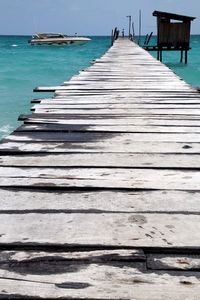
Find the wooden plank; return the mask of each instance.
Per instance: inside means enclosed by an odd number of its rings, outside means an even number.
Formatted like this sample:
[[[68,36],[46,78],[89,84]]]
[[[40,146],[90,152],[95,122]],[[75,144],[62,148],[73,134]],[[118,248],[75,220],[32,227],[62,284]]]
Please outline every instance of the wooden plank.
[[[182,91],[182,93],[179,91],[164,91],[166,92],[158,91],[147,91],[143,90],[142,92],[138,90],[133,91],[126,91],[126,95],[121,91],[122,92],[119,91],[113,92],[113,96],[118,97],[123,97],[127,98],[129,97],[133,97],[142,93],[142,97],[153,97],[155,96],[156,98],[161,97],[165,98],[172,97],[177,97],[178,99],[191,97],[192,98],[197,97],[199,96],[195,93],[191,92],[186,92]],[[63,97],[77,96],[82,97],[95,96],[106,97],[111,94],[109,91],[100,92],[98,91],[80,91],[71,90],[67,91],[56,91],[54,95],[56,98]]]
[[[174,90],[180,90],[180,88],[183,88],[183,91],[193,92],[194,90],[197,94],[198,93],[197,91],[193,89],[190,85],[184,82],[179,79],[173,78],[173,80],[169,73],[171,80],[172,81],[166,81],[161,78],[160,77],[160,81],[162,81],[162,84],[158,85],[156,85],[156,81],[152,82],[153,81],[147,81],[147,86],[143,85],[142,78],[138,81],[134,82],[135,84],[130,85],[129,83],[134,81],[133,80],[133,78],[131,80],[127,81],[121,80],[121,82],[120,87],[117,82],[113,81],[111,81],[111,82],[107,80],[102,82],[101,80],[87,82],[87,80],[75,80],[69,81],[60,86],[50,87],[52,89],[60,90],[65,91],[65,90],[77,88],[78,90],[87,89],[103,89],[115,87],[117,89],[137,89],[138,85],[143,87],[143,89],[147,89],[154,90],[154,89],[163,90],[167,87],[169,91]],[[152,72],[149,73],[149,77],[150,76],[154,77],[155,73],[159,72],[163,72],[157,69]],[[138,66],[140,67],[134,71],[137,71],[133,73],[133,77],[136,73],[136,72],[142,75],[143,70],[138,69],[142,66]],[[120,69],[120,66],[113,71],[115,72],[120,72],[119,67]],[[38,90],[42,89],[43,90],[47,87],[41,87],[36,89]],[[127,68],[126,68],[121,71],[125,72],[129,69]],[[104,71],[108,71],[109,73],[109,70],[105,68]],[[112,70],[111,73],[112,75]]]
[[[76,96],[60,97],[56,97],[49,99],[33,99],[30,103],[40,103],[45,105],[48,104],[48,105],[52,104],[52,107],[54,104],[77,105],[96,105],[94,104],[103,105],[121,105],[125,104],[127,107],[128,105],[142,107],[144,106],[148,108],[148,107],[161,106],[163,107],[168,105],[171,106],[173,105],[178,107],[179,105],[183,107],[195,107],[199,106],[199,98],[195,97],[192,98],[188,96],[187,98],[169,97],[158,97],[155,95],[152,97],[141,97],[143,96],[125,98],[121,97],[108,97],[110,96],[104,97],[105,96],[99,97],[92,96],[82,97]]]
[[[95,81],[99,79],[110,81],[119,80],[128,80],[132,79],[137,80],[144,80],[155,81],[157,78],[159,82],[160,81],[170,82],[173,80],[171,76],[166,76],[170,73],[164,73],[159,78],[159,73],[154,72],[155,76],[152,77],[150,74],[152,73],[151,68],[149,68],[150,73],[148,74],[138,74],[138,76],[135,72],[132,76],[130,74],[122,73],[110,74],[108,73],[102,72],[95,70],[92,68],[89,73],[87,70],[83,72],[79,72],[79,75],[75,76],[73,76],[70,80],[66,81],[64,81],[64,85],[70,82],[78,82],[87,81],[85,82],[91,81]],[[176,81],[181,80],[176,77]],[[92,70],[93,76],[90,76]],[[111,72],[112,73],[112,69]]]
[[[200,142],[200,133],[138,133],[131,133],[109,132],[63,132],[59,131],[55,132],[53,131],[45,132],[41,131],[41,132],[32,130],[34,131],[21,132],[19,131],[14,132],[3,140],[7,142],[17,141],[44,142],[51,142],[49,141],[58,142],[96,142],[97,144],[105,141],[105,143],[114,143],[129,144],[139,142],[163,142],[196,143]]]
[[[11,266],[6,270],[1,271],[0,285],[2,286],[0,294],[0,298],[7,299],[15,298],[26,299],[29,297],[36,299],[83,299],[87,300],[90,299],[97,300],[101,299],[132,300],[156,300],[167,299],[180,300],[180,296],[183,299],[198,300],[199,294],[199,282],[198,273],[194,272],[164,272],[148,272],[142,273],[140,269],[137,269],[133,263],[121,264],[97,264],[57,263],[54,261],[49,261],[47,266],[44,262],[40,261],[40,265],[36,262],[31,272],[28,268],[29,264],[20,268],[27,271],[18,273],[12,271]]]
[[[156,104],[137,104],[117,103],[107,103],[103,104],[91,103],[85,103],[81,104],[75,103],[71,103],[71,104],[66,101],[60,102],[62,101],[55,100],[57,101],[52,101],[48,103],[41,103],[33,106],[31,110],[42,109],[93,109],[99,109],[97,108],[106,109],[138,109],[142,110],[143,109],[147,110],[152,109],[156,110],[159,109],[173,109],[171,110],[180,109],[189,110],[200,109],[200,105],[196,104],[177,104],[177,105],[173,103],[172,104],[168,104],[164,103],[160,104],[154,103]]]
[[[198,154],[200,151],[200,147],[199,143],[193,143],[169,142],[139,142],[141,141],[121,143],[121,141],[113,143],[105,139],[104,141],[94,141],[77,143],[69,142],[35,142],[27,141],[23,142],[15,141],[8,141],[0,142],[0,153],[8,155],[8,153],[39,153],[97,153],[101,152],[104,153],[108,153],[112,152],[117,153],[157,153],[190,154]]]
[[[119,82],[124,84],[124,85],[128,83],[133,84],[133,79],[137,86],[143,83],[147,83],[147,87],[148,86],[152,83],[153,86],[156,86],[156,83],[167,85],[171,84],[174,85],[175,83],[171,78],[171,77],[167,78],[167,77],[160,78],[157,76],[147,77],[141,77],[143,76],[138,77],[134,76],[130,77],[121,75],[117,76],[109,76],[111,77],[106,76],[106,77],[99,75],[100,76],[95,76],[95,75],[91,77],[87,76],[83,77],[83,75],[79,75],[79,78],[73,79],[73,78],[69,81],[65,81],[64,84],[65,86],[76,85],[78,86],[83,85],[92,85],[96,83],[97,83],[97,86],[101,85],[104,83],[107,85],[113,84],[114,85]],[[181,81],[176,81],[177,85],[178,86],[182,85]]]
[[[129,116],[140,115],[178,115],[199,116],[200,114],[199,110],[193,109],[170,109],[172,110],[166,109],[136,109],[128,109],[130,110],[124,109],[90,109],[88,112],[88,108],[82,109],[56,109],[52,107],[46,109],[38,108],[34,111],[37,113],[43,113],[41,114],[49,113],[64,114],[68,115],[72,114],[83,114],[87,113],[91,115],[100,115],[98,114],[111,115],[120,114]]]
[[[58,131],[67,132],[77,132],[75,131],[87,132],[95,131],[102,132],[119,132],[130,133],[128,132],[136,133],[140,132],[141,133],[190,133],[200,133],[200,127],[194,126],[169,126],[165,125],[161,126],[151,126],[145,125],[141,126],[133,125],[91,125],[84,124],[80,125],[74,124],[60,124],[57,119],[53,124],[47,120],[40,121],[36,120],[35,123],[37,124],[30,124],[23,125],[17,128],[14,132],[40,131],[45,132],[60,132]]]
[[[69,101],[76,98],[76,99],[80,101],[83,100],[91,100],[94,96],[94,101],[101,100],[99,99],[105,100],[109,100],[116,101],[114,100],[126,101],[130,100],[134,101],[132,103],[141,99],[141,101],[146,100],[152,100],[154,101],[159,100],[168,101],[172,99],[173,100],[181,101],[186,102],[198,101],[200,97],[199,93],[193,92],[172,92],[166,91],[165,93],[161,92],[136,91],[132,94],[128,93],[127,92],[124,98],[124,94],[116,93],[118,94],[107,93],[99,95],[95,92],[91,93],[79,92],[67,91],[67,95],[55,95],[54,94],[53,99],[62,99],[69,100]],[[50,98],[43,98],[44,100],[47,99],[47,100]],[[82,97],[80,97],[80,94],[82,94]]]
[[[140,90],[140,89],[146,91],[146,90],[153,91],[180,91],[178,90],[190,91],[190,88],[180,82],[172,83],[174,82],[166,83],[162,82],[159,86],[158,82],[153,83],[151,82],[135,82],[133,87],[129,82],[120,81],[120,87],[118,82],[105,82],[97,81],[95,82],[91,82],[88,84],[76,84],[70,83],[65,86],[58,87],[55,91],[59,91],[64,92],[70,90],[76,90],[80,91],[85,90],[103,91],[112,90],[118,91],[118,90],[126,92],[127,90],[129,91]]]
[[[194,270],[199,271],[200,269],[200,256],[198,255],[194,255],[168,254],[148,254],[147,259],[147,267],[148,269],[157,270]]]
[[[120,90],[114,89],[95,89],[91,88],[93,89],[78,89],[80,90],[75,89],[61,90],[56,90],[55,95],[58,96],[65,96],[73,94],[80,95],[100,95],[98,96],[106,95],[111,93],[114,95],[127,97],[128,95],[132,95],[136,93],[142,92],[152,96],[153,93],[159,93],[159,92],[166,95],[166,91],[167,92],[174,96],[177,95],[181,96],[180,95],[185,91],[179,90],[168,90],[167,88],[164,90],[158,90],[154,89],[150,90],[150,89],[147,90],[139,88],[134,90],[132,89],[118,89]],[[193,95],[191,92],[190,95]]]
[[[39,213],[44,213],[48,214],[57,213],[118,213],[153,213],[186,214],[199,214],[200,208],[200,192],[198,191],[193,192],[189,191],[160,190],[158,191],[134,191],[136,190],[125,191],[117,189],[108,191],[102,190],[96,191],[90,190],[62,190],[57,189],[51,190],[24,189],[20,187],[16,189],[8,188],[0,188],[0,214],[5,213],[9,214],[14,213],[18,214]]]
[[[114,93],[118,92],[122,92],[125,96],[127,91],[129,93],[131,92],[133,95],[134,91],[140,91],[157,92],[155,91],[162,92],[168,91],[176,93],[177,92],[181,91],[190,92],[190,89],[189,89],[180,83],[180,84],[167,83],[167,84],[163,83],[159,85],[158,83],[154,83],[154,85],[151,81],[150,83],[144,82],[139,83],[135,82],[133,87],[132,83],[122,81],[119,86],[119,82],[111,83],[106,82],[98,83],[100,82],[89,83],[88,85],[84,84],[80,84],[68,85],[62,88],[57,89],[56,92],[61,93],[68,93],[68,91],[73,91],[77,90],[79,92],[94,92],[101,93],[108,92],[112,93],[114,90]]]
[[[112,84],[112,85],[116,85],[116,78],[113,78],[112,75],[109,77],[104,78],[104,80],[100,80],[102,79],[97,76],[93,78],[94,77],[83,75],[79,75],[79,76],[68,81],[64,81],[62,87],[75,86],[93,86],[103,86],[104,81],[106,86]],[[166,85],[170,87],[173,86],[182,86],[191,90],[193,90],[191,86],[189,86],[186,82],[182,82],[180,79],[174,78],[173,79],[170,75],[167,79],[166,76],[162,77],[161,75],[160,79],[157,75],[157,78],[153,76],[151,78],[142,76],[141,72],[140,75],[139,80],[134,80],[136,84],[136,86],[142,84],[143,82],[147,82],[147,86],[151,86],[151,82],[156,88],[156,82],[159,82],[163,84],[158,87],[162,87]],[[118,77],[121,76],[120,79],[122,86],[126,86],[127,83],[133,83],[133,79],[137,79],[136,74],[135,72],[131,78],[121,73]],[[149,77],[150,75],[156,73],[156,71],[152,72],[150,71]],[[139,73],[139,68],[137,72]]]
[[[89,120],[89,119],[93,120],[97,120],[101,119],[108,120],[112,119],[113,120],[119,119],[123,119],[124,121],[133,119],[132,120],[132,124],[134,124],[134,121],[140,120],[144,120],[144,121],[148,119],[151,121],[152,120],[178,120],[183,121],[188,120],[193,121],[200,120],[200,116],[196,115],[187,115],[189,114],[181,115],[167,115],[159,114],[155,115],[147,114],[135,114],[134,116],[125,114],[98,114],[100,115],[92,114],[88,113],[90,112],[86,112],[83,114],[73,114],[61,113],[63,114],[57,113],[34,113],[30,115],[20,115],[19,120],[24,120],[29,118],[36,119],[57,119],[58,121],[64,119],[70,120],[81,119]]]
[[[40,116],[35,115],[25,116],[22,115],[21,119],[25,120],[25,124],[31,123],[46,124],[80,125],[84,126],[88,125],[89,126],[96,125],[106,126],[162,126],[167,127],[174,126],[177,128],[184,127],[191,127],[196,128],[200,127],[200,119],[195,118],[187,119],[181,119],[174,117],[173,119],[160,117],[156,118],[149,117],[147,118],[142,117],[140,118],[136,118],[117,116],[111,117],[100,116],[96,118],[85,117],[83,116],[79,116],[72,118],[66,115],[66,119],[61,117],[62,118],[57,118],[52,115],[50,116],[46,115],[46,119],[44,115]]]
[[[131,90],[126,89],[125,91],[124,89],[118,90],[112,90],[112,94],[110,89],[106,89],[108,90],[98,89],[90,89],[92,90],[86,89],[87,90],[79,89],[78,90],[72,89],[66,89],[64,90],[56,90],[55,95],[59,95],[63,96],[72,94],[77,96],[78,94],[93,95],[111,95],[109,94],[118,95],[131,96],[141,94],[144,96],[149,95],[153,96],[154,94],[159,95],[165,96],[165,97],[170,95],[174,96],[178,96],[181,97],[181,95],[186,96],[199,96],[199,94],[195,91],[181,89],[177,90],[166,89],[165,91],[161,90],[150,90],[148,89],[144,90],[139,89]]]
[[[55,92],[56,90],[63,89],[61,86],[50,86],[52,87],[40,86],[42,87],[37,87],[33,89],[33,92]]]
[[[158,248],[168,249],[174,248],[200,250],[200,238],[199,234],[200,226],[200,215],[161,214],[123,213],[118,214],[110,213],[86,213],[74,213],[70,214],[66,213],[50,214],[41,213],[15,214],[1,214],[1,228],[0,245],[17,246],[30,246],[38,247],[42,246],[51,247],[88,247],[111,247]]]
[[[113,188],[136,189],[140,189],[187,190],[199,190],[199,185],[200,171],[198,170],[193,171],[189,170],[183,171],[185,170],[151,169],[142,169],[106,168],[34,168],[0,167],[0,177],[1,179],[0,186],[16,186],[49,187],[59,188],[60,187],[93,188]]]
[[[23,264],[34,264],[38,262],[40,263],[48,263],[50,260],[58,263],[63,260],[63,263],[68,262],[87,263],[100,263],[121,262],[139,262],[146,261],[146,256],[142,249],[121,249],[117,250],[99,250],[76,252],[63,252],[33,251],[0,251],[0,270],[2,264],[11,264],[21,263],[23,269]]]
[[[46,153],[47,154],[31,154],[12,156],[14,155],[8,155],[0,156],[0,166],[6,166],[11,167],[15,166],[22,167],[30,166],[45,167],[112,167],[147,168],[165,168],[194,169],[200,169],[200,154],[175,154],[139,153],[80,153],[50,154]]]
[[[101,93],[102,92],[106,91],[115,92],[122,91],[127,92],[127,91],[131,92],[144,90],[144,91],[148,90],[153,92],[158,91],[166,91],[171,92],[182,91],[189,92],[194,90],[186,85],[180,83],[180,84],[176,83],[176,84],[171,83],[166,85],[162,84],[161,86],[155,85],[156,86],[150,85],[146,87],[142,84],[134,86],[131,86],[125,83],[123,87],[123,81],[120,85],[120,88],[117,82],[114,88],[112,83],[112,85],[104,85],[100,84],[98,87],[97,83],[94,85],[90,84],[86,85],[74,85],[47,87],[38,87],[33,90],[35,92],[55,92],[64,93],[68,91],[71,91],[76,90],[80,92],[81,91],[97,91]]]

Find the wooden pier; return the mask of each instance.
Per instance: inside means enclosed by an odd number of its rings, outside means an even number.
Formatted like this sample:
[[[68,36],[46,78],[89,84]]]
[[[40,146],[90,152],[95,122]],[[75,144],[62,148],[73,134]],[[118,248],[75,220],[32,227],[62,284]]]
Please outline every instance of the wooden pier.
[[[53,98],[33,100],[32,114],[19,116],[24,123],[0,143],[0,285],[0,299],[71,299],[104,300],[108,299],[127,300],[169,300],[199,300],[200,288],[200,94],[147,52],[127,39],[118,39],[103,57],[97,60],[88,68],[61,86],[49,88],[55,92]],[[36,91],[49,90],[45,86]]]

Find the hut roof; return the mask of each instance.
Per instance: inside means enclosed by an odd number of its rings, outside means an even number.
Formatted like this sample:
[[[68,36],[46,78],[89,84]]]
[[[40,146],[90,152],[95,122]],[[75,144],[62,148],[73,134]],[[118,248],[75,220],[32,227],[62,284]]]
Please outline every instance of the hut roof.
[[[193,17],[187,16],[176,14],[166,12],[158,11],[154,11],[153,14],[153,16],[160,17],[164,17],[170,19],[182,21],[192,21],[197,18]]]

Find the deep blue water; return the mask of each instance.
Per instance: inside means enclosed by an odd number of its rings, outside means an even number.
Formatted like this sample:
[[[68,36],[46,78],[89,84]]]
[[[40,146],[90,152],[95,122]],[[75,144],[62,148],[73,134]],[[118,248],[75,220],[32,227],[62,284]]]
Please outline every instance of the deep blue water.
[[[110,37],[92,37],[92,41],[84,45],[58,46],[31,46],[27,43],[30,37],[16,36],[0,36],[0,137],[5,136],[21,124],[17,120],[18,116],[23,113],[30,113],[31,106],[30,101],[35,97],[41,96],[32,92],[34,87],[43,85],[47,86],[52,85],[59,85],[64,81],[69,79],[80,70],[90,65],[90,61],[103,55],[110,45]],[[189,65],[179,64],[180,54],[173,52],[164,53],[162,60],[180,76],[189,83],[195,86],[200,86],[200,36],[191,36],[191,43],[192,49],[189,54]],[[150,43],[155,43],[154,37]]]

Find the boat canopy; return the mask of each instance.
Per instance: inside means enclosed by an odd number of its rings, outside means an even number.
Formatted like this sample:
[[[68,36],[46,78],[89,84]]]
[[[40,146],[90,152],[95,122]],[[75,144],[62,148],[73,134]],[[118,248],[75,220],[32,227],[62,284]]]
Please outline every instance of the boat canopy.
[[[67,36],[60,33],[38,33],[33,37],[41,39],[48,38],[63,38]]]

